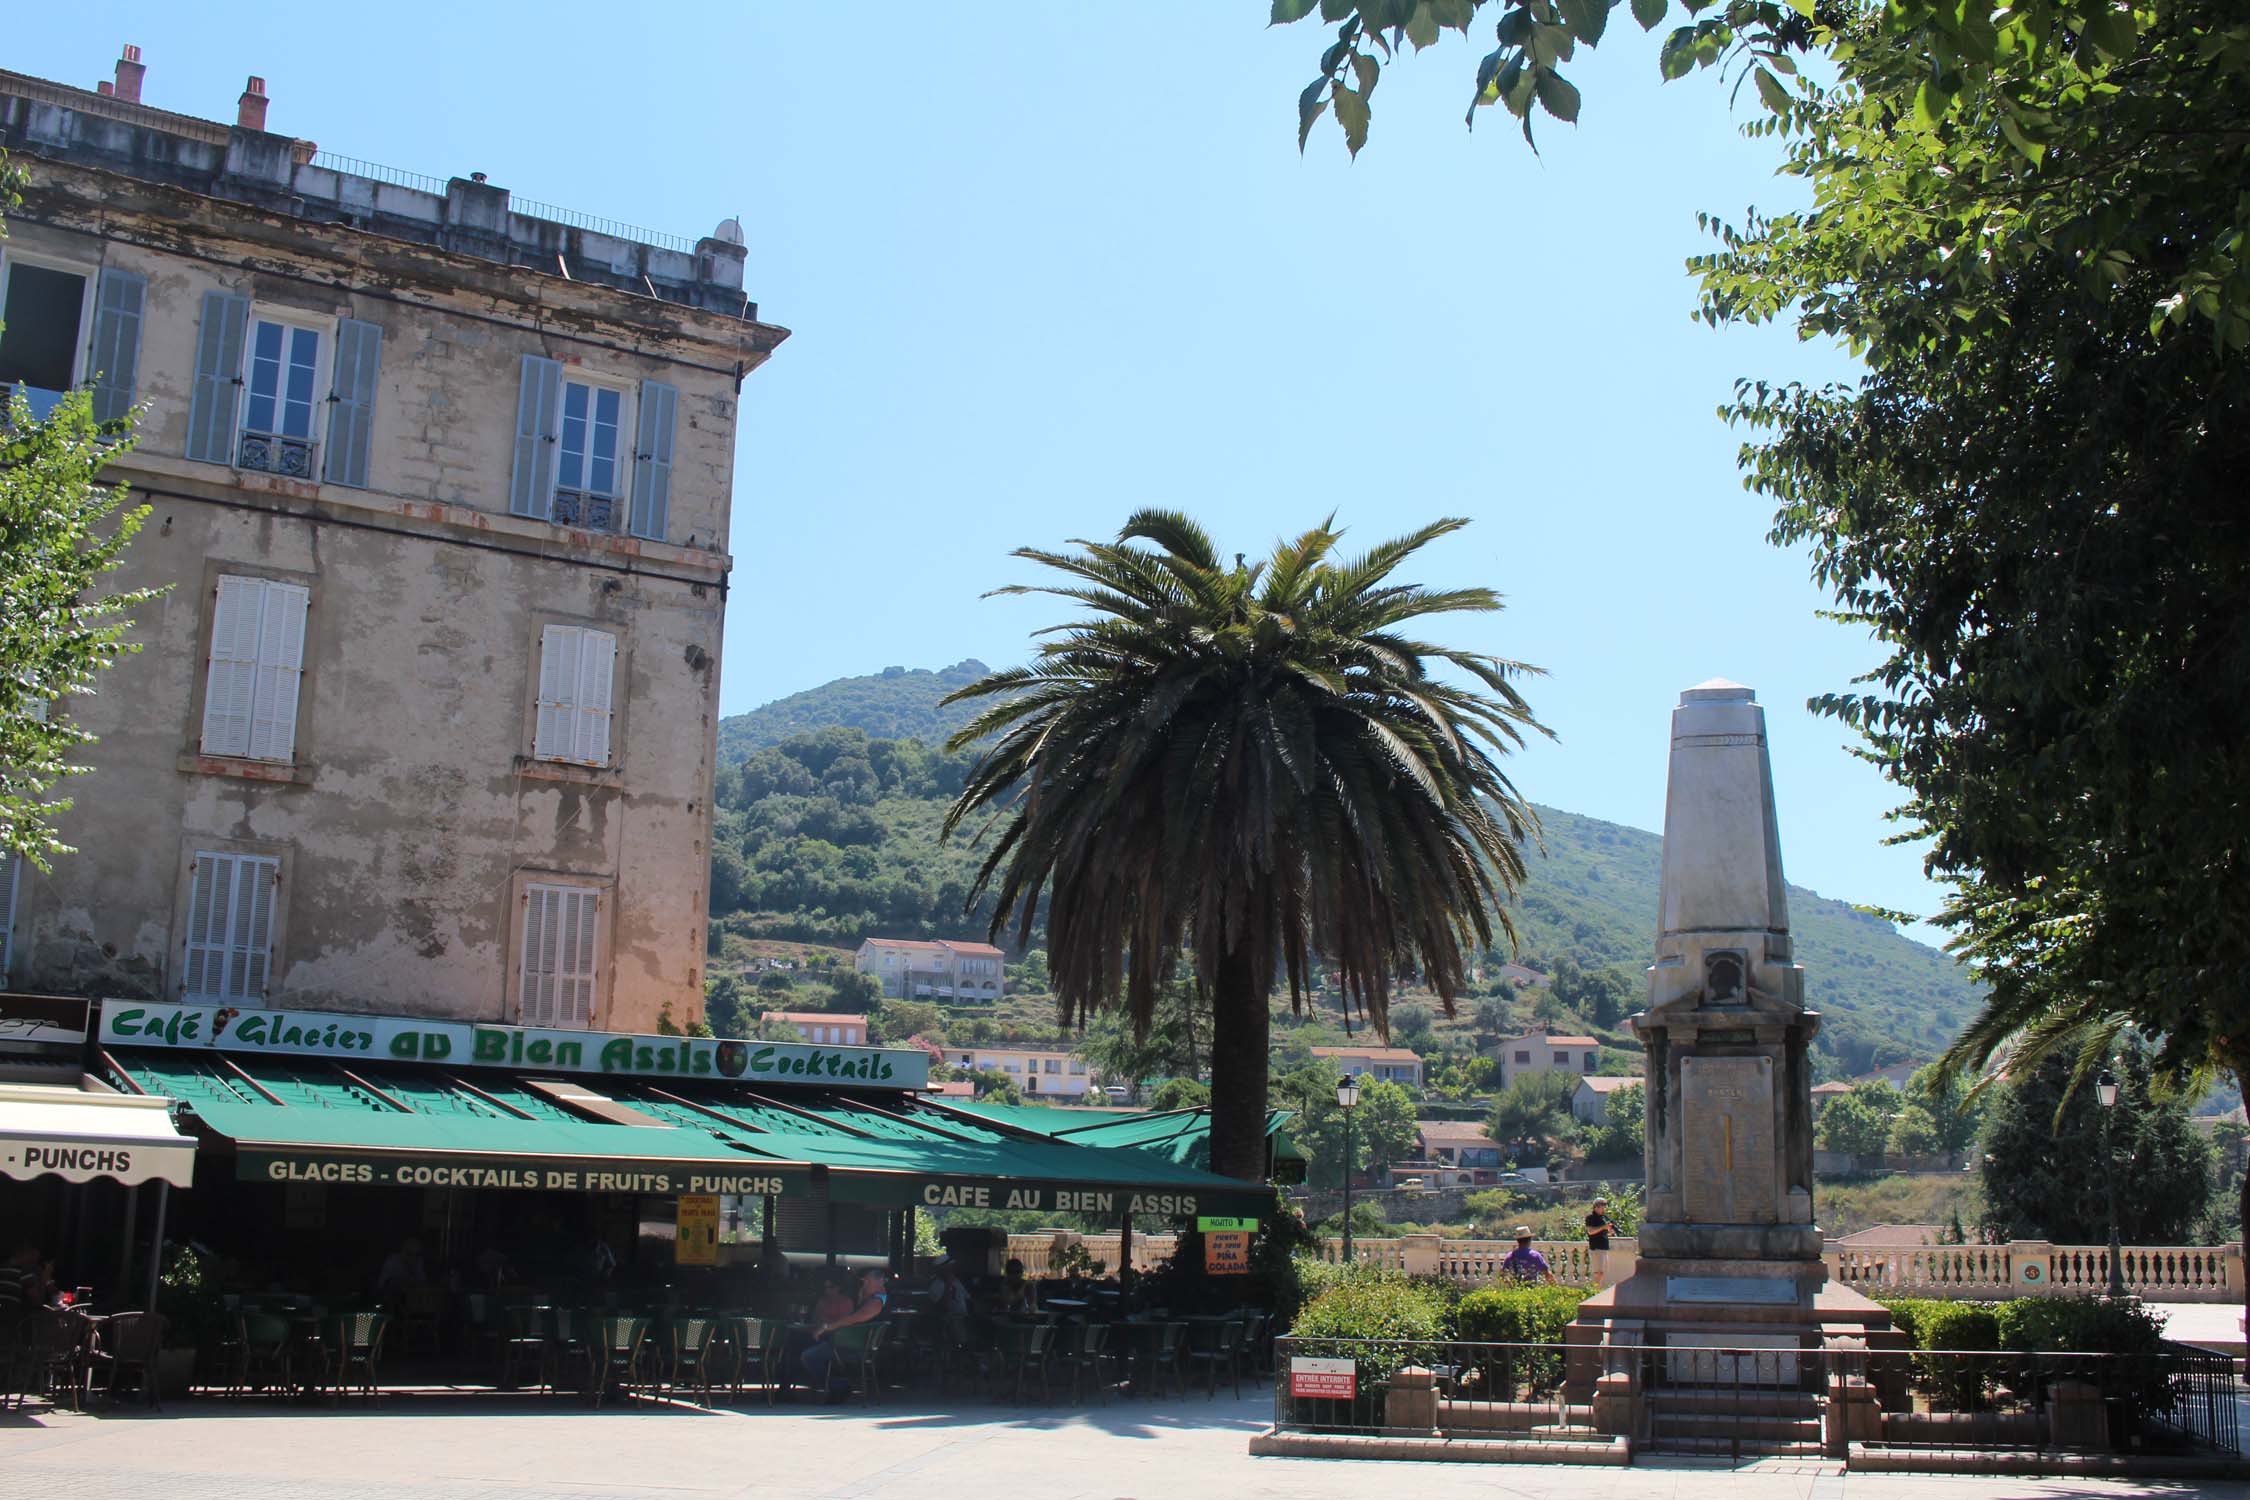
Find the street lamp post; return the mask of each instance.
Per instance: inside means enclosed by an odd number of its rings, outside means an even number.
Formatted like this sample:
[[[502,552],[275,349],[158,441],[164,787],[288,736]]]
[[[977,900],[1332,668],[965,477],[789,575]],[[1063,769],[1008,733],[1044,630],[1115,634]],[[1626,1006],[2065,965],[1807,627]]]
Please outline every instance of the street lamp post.
[[[1359,1085],[1356,1075],[1346,1074],[1339,1080],[1336,1093],[1337,1103],[1343,1115],[1343,1207],[1342,1258],[1347,1265],[1353,1260],[1353,1237],[1351,1192],[1353,1171],[1352,1112],[1359,1100]]]
[[[2108,1294],[2111,1299],[2122,1299],[2125,1293],[2121,1267],[2121,1237],[2116,1194],[2114,1140],[2114,1123],[2120,1088],[2115,1076],[2105,1068],[2096,1082],[2097,1097],[2104,1113],[2104,1135],[2105,1175],[2107,1190],[2109,1239]]]

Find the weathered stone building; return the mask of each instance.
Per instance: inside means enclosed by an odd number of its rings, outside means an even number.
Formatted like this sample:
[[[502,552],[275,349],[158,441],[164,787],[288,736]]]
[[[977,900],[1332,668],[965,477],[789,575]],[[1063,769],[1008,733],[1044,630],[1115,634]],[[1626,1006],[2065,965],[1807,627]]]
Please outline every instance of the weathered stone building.
[[[0,71],[0,142],[27,180],[0,247],[0,379],[44,407],[62,389],[90,384],[98,418],[138,411],[137,442],[108,471],[153,510],[117,581],[168,588],[132,631],[140,647],[85,697],[56,705],[100,737],[61,831],[80,853],[0,879],[7,985],[16,989],[390,1012],[637,1031],[700,1016],[717,690],[739,388],[787,334],[759,320],[743,289],[745,249],[733,223],[691,246],[517,202],[477,174],[444,182],[333,159],[266,127],[264,83],[252,78],[232,126],[143,106],[136,53],[98,93]]]

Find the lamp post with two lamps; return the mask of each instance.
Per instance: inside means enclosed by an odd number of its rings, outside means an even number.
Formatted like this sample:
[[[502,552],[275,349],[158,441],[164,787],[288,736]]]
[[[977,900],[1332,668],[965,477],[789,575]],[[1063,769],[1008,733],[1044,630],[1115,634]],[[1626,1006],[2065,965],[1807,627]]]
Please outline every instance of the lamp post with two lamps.
[[[1351,1195],[1353,1171],[1352,1112],[1359,1101],[1359,1084],[1356,1074],[1345,1074],[1338,1081],[1335,1098],[1343,1117],[1344,1128],[1343,1137],[1342,1259],[1348,1264],[1353,1260],[1353,1236]]]
[[[2096,1093],[2104,1114],[2104,1148],[2109,1230],[2108,1263],[2108,1296],[2113,1299],[2122,1299],[2125,1293],[2121,1269],[2121,1236],[2116,1193],[2114,1139],[2114,1124],[2119,1096],[2119,1084],[2113,1073],[2106,1068],[2097,1076]]]

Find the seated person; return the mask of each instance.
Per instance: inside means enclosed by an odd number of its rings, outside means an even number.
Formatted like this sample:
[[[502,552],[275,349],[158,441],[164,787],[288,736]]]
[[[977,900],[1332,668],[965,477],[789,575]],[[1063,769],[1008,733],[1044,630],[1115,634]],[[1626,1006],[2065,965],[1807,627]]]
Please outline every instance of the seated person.
[[[834,1272],[821,1278],[821,1290],[804,1317],[809,1327],[793,1328],[785,1339],[780,1367],[784,1384],[799,1366],[810,1347],[820,1337],[815,1330],[829,1326],[851,1314],[855,1309],[856,1303],[843,1278]]]
[[[1036,1311],[1035,1287],[1026,1279],[1023,1261],[1011,1258],[1006,1264],[1004,1277],[997,1292],[999,1314],[1004,1317],[1030,1314]]]
[[[967,1284],[961,1279],[958,1264],[948,1255],[940,1259],[933,1269],[933,1276],[927,1288],[932,1307],[937,1311],[949,1317],[965,1317],[970,1309],[970,1294]]]
[[[871,1324],[886,1311],[888,1299],[886,1272],[880,1268],[869,1268],[860,1278],[858,1303],[837,1318],[817,1320],[813,1332],[813,1341],[800,1358],[811,1388],[824,1389],[832,1402],[849,1389],[831,1384],[833,1369],[838,1357],[837,1334],[850,1329],[862,1329],[854,1338],[865,1339],[864,1325]]]

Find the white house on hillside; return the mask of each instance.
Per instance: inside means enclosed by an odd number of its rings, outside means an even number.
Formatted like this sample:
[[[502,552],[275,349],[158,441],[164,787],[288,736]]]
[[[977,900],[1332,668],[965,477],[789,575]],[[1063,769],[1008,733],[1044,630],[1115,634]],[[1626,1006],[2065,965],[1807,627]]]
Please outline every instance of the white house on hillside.
[[[1551,1035],[1539,1033],[1504,1040],[1495,1044],[1488,1053],[1499,1063],[1501,1088],[1510,1087],[1522,1077],[1550,1071],[1565,1071],[1577,1076],[1595,1073],[1601,1043],[1595,1037],[1574,1035]]]

